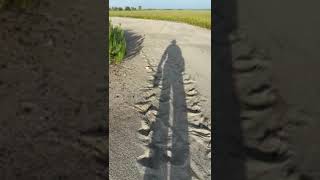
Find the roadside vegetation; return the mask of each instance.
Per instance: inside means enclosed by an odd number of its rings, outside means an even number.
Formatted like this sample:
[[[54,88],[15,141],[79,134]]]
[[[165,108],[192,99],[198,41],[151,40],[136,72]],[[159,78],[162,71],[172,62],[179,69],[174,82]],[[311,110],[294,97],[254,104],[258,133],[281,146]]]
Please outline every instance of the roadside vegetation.
[[[126,7],[124,8],[111,8],[109,12],[109,16],[112,17],[129,17],[134,18],[149,19],[162,20],[180,22],[189,24],[202,27],[204,28],[211,29],[211,10],[141,10],[141,7],[137,8],[134,8]]]
[[[125,56],[126,52],[126,44],[124,31],[121,27],[120,25],[114,26],[112,24],[110,20],[109,22],[109,63],[114,64],[118,64],[122,62]]]

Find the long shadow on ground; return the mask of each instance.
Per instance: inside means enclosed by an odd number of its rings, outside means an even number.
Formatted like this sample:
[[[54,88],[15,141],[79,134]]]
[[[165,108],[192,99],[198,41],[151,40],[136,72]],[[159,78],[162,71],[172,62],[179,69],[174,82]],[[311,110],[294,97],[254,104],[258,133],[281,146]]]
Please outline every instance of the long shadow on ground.
[[[182,73],[184,70],[184,59],[180,49],[175,40],[170,44],[166,49],[162,56],[160,63],[159,63],[154,84],[157,87],[162,79],[162,85],[159,103],[159,109],[157,118],[152,128],[154,132],[152,135],[152,141],[150,145],[151,152],[149,161],[146,163],[147,169],[145,173],[144,180],[157,179],[167,180],[166,179],[176,180],[180,179],[187,180],[191,180],[189,155],[188,124],[186,106],[185,90],[184,90]]]

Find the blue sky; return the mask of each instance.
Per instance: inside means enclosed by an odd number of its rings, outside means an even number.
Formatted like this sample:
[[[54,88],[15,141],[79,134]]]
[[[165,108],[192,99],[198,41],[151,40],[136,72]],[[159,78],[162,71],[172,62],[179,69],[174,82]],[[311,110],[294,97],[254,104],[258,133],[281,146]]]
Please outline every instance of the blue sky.
[[[127,6],[134,7],[142,6],[142,8],[148,8],[167,9],[211,9],[211,0],[109,0],[109,7],[117,6],[118,7],[123,7]]]

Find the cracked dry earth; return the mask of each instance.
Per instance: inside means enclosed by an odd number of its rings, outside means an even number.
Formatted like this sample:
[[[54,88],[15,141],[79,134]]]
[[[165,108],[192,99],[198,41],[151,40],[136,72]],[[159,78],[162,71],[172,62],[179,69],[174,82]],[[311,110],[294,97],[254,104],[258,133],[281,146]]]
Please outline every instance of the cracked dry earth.
[[[138,179],[151,180],[156,179],[165,180],[211,179],[211,125],[210,78],[211,56],[210,51],[211,31],[184,24],[162,21],[144,20],[124,18],[111,18],[113,24],[121,24],[125,31],[128,44],[128,57],[123,64],[116,66],[110,66],[109,96],[110,118],[109,126],[110,132],[110,160],[109,165],[110,179]]]

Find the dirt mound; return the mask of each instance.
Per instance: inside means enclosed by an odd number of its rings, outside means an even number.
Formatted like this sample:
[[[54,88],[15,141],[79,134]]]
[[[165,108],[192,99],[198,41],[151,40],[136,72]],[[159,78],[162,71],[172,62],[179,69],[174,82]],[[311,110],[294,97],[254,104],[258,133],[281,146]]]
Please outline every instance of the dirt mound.
[[[313,23],[316,17],[315,2],[306,4],[309,13],[294,14],[301,9],[301,5],[298,1],[266,2],[258,2],[251,0],[244,2],[234,0],[228,2],[216,3],[214,11],[215,21],[214,57],[215,61],[214,79],[216,89],[214,96],[215,128],[214,141],[216,164],[213,175],[217,179],[252,179],[257,180],[272,179],[287,180],[319,179],[318,167],[320,146],[314,141],[320,129],[318,121],[319,113],[316,108],[319,103],[319,95],[315,92],[318,87],[314,82],[318,82],[317,69],[319,63],[316,47],[317,39],[312,35],[317,33],[319,26],[315,25],[311,30],[308,25]],[[283,11],[290,3],[290,10],[283,16]],[[299,18],[304,25],[299,24]],[[235,173],[230,174],[230,169]]]

